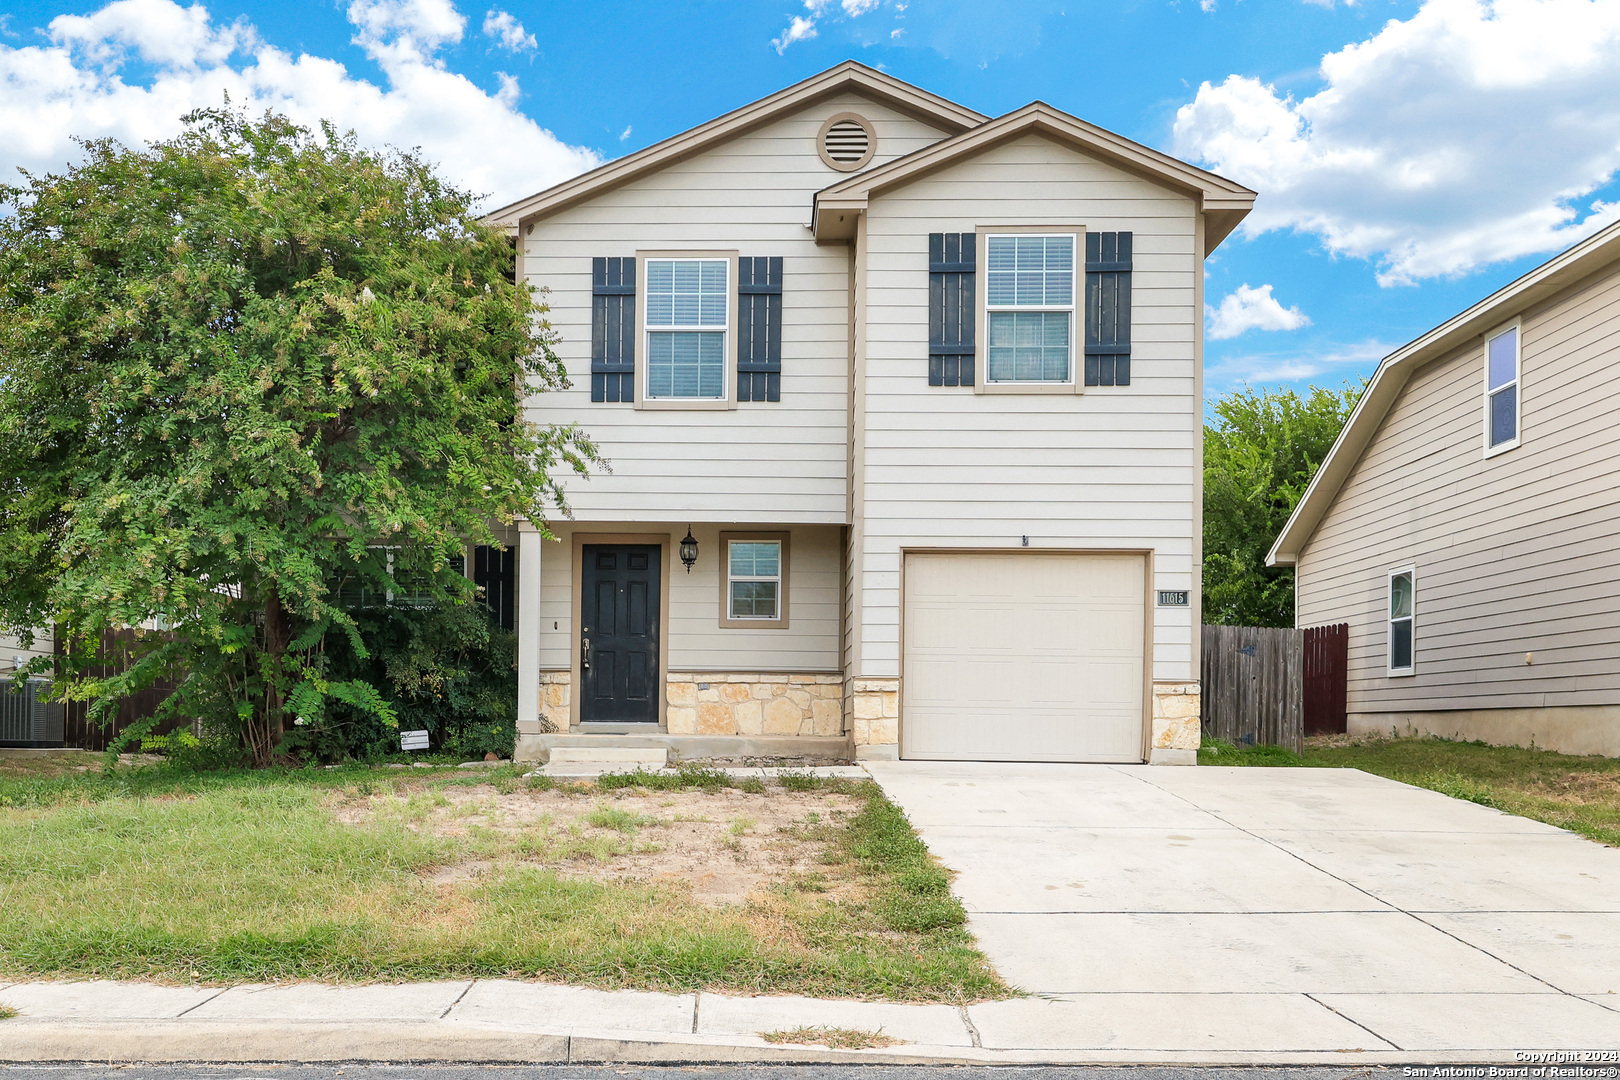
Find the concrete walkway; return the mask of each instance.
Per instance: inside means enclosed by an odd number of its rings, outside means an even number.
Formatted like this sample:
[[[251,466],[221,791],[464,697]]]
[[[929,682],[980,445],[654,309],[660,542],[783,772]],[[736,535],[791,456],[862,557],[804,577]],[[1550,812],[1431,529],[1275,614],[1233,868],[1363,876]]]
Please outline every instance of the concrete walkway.
[[[986,1047],[1300,1052],[1356,1049],[1457,1054],[1620,1046],[1620,853],[1550,826],[1352,770],[872,762],[870,770],[940,858],[959,873],[954,884],[981,945],[1004,977],[1045,1000],[988,1004],[971,1009]]]
[[[1037,996],[968,1007],[618,992],[494,980],[379,986],[170,987],[113,982],[30,982],[0,987],[0,1001],[22,1014],[0,1022],[0,1061],[407,1061],[648,1062],[813,1061],[1013,1063],[1303,1063],[1515,1062],[1515,1053],[1620,1048],[1620,853],[1546,826],[1353,771],[898,763],[869,763],[870,770],[950,867],[981,944],[1006,978]],[[769,1044],[761,1035],[804,1026],[880,1030],[899,1044],[863,1052]]]

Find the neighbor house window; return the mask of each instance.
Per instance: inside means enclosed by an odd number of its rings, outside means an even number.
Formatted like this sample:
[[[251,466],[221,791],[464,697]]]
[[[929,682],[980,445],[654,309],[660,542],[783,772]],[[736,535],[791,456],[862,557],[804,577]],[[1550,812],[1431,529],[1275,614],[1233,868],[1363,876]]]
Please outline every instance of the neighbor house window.
[[[729,263],[727,259],[646,259],[647,399],[721,399],[725,396],[726,332],[728,323]]]
[[[1486,339],[1486,453],[1518,446],[1519,434],[1520,330],[1516,325]]]
[[[1027,234],[1003,235],[989,234],[986,239],[987,380],[992,383],[1067,383],[1072,381],[1076,235],[1072,234],[1049,235]]]
[[[1388,670],[1391,675],[1413,674],[1414,669],[1415,636],[1414,632],[1415,570],[1408,568],[1389,573],[1388,622]]]
[[[784,533],[721,534],[725,563],[722,624],[730,626],[785,628],[787,615],[787,589],[788,536]]]

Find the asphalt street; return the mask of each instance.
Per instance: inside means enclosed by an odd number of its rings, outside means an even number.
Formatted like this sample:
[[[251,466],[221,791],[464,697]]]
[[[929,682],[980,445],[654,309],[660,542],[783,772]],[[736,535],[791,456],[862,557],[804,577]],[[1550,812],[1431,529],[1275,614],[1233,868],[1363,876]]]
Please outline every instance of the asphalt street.
[[[683,1066],[465,1065],[450,1064],[412,1065],[348,1064],[308,1065],[128,1065],[60,1064],[52,1065],[0,1065],[0,1080],[293,1080],[1405,1080],[1400,1067],[1214,1067],[1104,1066],[1004,1067],[958,1066],[802,1065]]]

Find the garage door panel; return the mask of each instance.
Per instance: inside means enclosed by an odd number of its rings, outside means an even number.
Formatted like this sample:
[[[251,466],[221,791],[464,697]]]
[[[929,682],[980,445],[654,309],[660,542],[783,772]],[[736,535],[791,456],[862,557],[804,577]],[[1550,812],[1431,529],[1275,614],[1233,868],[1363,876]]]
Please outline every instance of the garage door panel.
[[[1003,687],[1003,698],[1016,695],[1018,691],[1018,674],[1021,670],[1029,673],[1027,694],[1022,695],[1031,707],[1052,706],[1064,708],[1081,697],[1083,676],[1080,666],[1058,659],[1044,661],[1038,660],[1027,665],[1008,665],[1010,678]]]
[[[1095,662],[1083,667],[1083,692],[1084,699],[1095,709],[1117,708],[1131,710],[1139,709],[1141,695],[1142,669],[1140,663],[1119,663],[1111,664]],[[1138,728],[1141,715],[1137,711]]]
[[[901,751],[906,757],[1006,760],[1141,761],[1145,564],[1141,556],[1019,554],[915,554],[906,559],[905,651]]]

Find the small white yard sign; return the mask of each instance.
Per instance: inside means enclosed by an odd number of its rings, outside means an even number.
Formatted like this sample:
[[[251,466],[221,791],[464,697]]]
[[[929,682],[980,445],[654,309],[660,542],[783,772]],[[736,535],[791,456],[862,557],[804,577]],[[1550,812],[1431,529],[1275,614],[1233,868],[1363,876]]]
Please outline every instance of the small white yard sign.
[[[402,731],[400,732],[401,750],[408,751],[427,750],[429,745],[429,732],[425,730]]]

